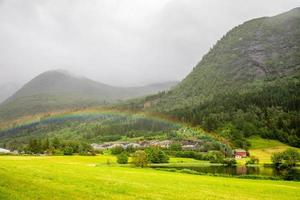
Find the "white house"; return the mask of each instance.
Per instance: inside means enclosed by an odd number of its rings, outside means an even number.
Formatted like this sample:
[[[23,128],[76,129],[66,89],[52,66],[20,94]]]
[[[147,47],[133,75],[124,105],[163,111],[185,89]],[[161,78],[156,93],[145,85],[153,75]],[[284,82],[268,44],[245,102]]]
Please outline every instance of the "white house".
[[[0,153],[10,153],[10,150],[5,149],[1,148],[0,149]]]

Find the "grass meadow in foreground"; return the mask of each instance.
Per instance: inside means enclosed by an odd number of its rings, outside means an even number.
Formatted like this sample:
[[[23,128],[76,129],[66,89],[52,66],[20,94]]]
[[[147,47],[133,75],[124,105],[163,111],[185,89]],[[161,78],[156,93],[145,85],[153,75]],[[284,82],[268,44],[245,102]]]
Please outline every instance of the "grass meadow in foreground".
[[[183,199],[199,199],[212,200],[216,199],[229,200],[239,199],[248,200],[270,199],[275,200],[293,200],[300,199],[300,182],[273,181],[267,180],[251,180],[232,178],[205,176],[159,171],[151,169],[147,169],[124,167],[116,165],[114,157],[101,155],[92,157],[76,156],[37,157],[29,156],[0,156],[0,200],[13,199],[27,200],[37,199],[41,200],[58,199],[144,199],[162,199],[166,200]]]

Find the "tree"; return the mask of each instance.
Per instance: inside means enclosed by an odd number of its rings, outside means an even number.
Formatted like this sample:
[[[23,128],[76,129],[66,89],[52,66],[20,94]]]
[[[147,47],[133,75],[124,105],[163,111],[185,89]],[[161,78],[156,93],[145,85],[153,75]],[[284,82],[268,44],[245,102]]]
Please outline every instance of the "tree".
[[[165,152],[160,149],[156,147],[150,147],[152,148],[147,148],[146,151],[147,157],[148,155],[148,160],[152,163],[167,163],[169,159],[169,158],[165,153]]]
[[[300,154],[297,150],[293,149],[288,149],[282,152],[274,153],[271,158],[272,162],[275,166],[277,168],[291,168],[295,166],[298,161],[299,163],[300,159]]]
[[[123,152],[124,153],[122,153],[118,155],[117,156],[117,163],[122,164],[127,164],[128,162],[128,158],[127,154]]]
[[[223,163],[225,157],[221,152],[217,151],[210,151],[208,157],[209,155],[209,159],[210,163]]]
[[[271,157],[271,160],[273,164],[274,164],[276,168],[280,168],[279,167],[282,163],[283,162],[282,159],[283,161],[282,154],[281,152],[276,152],[278,153],[273,153]]]
[[[288,166],[292,167],[296,166],[296,163],[300,161],[300,154],[297,150],[293,149],[287,149],[287,150],[283,152],[283,159]]]
[[[36,154],[41,153],[42,149],[41,151],[41,141],[36,139],[32,139],[29,141],[28,148],[29,152]]]
[[[257,157],[253,156],[252,157],[251,155],[250,160],[249,159],[246,163],[246,165],[255,164],[259,164],[259,159]]]
[[[52,142],[52,146],[56,149],[59,149],[60,147],[60,142],[58,138],[56,137],[55,137]]]
[[[73,155],[73,148],[71,146],[67,146],[65,147],[64,147],[63,151],[64,155]]]
[[[170,146],[170,150],[175,151],[181,151],[182,149],[182,147],[180,143],[172,143]]]
[[[43,143],[42,147],[44,151],[47,151],[50,147],[49,139],[47,137]]]
[[[89,143],[81,142],[79,146],[78,153],[81,155],[96,155],[95,151],[94,150],[91,145],[87,144]]]
[[[236,160],[233,158],[227,158],[223,159],[223,164],[229,166],[233,166],[237,164]]]
[[[148,165],[148,157],[146,153],[144,152],[146,151],[139,150],[137,151],[133,154],[132,159],[133,164],[137,167],[147,167]]]
[[[116,155],[121,154],[124,150],[125,149],[121,146],[116,146],[112,148],[111,149],[111,154]]]

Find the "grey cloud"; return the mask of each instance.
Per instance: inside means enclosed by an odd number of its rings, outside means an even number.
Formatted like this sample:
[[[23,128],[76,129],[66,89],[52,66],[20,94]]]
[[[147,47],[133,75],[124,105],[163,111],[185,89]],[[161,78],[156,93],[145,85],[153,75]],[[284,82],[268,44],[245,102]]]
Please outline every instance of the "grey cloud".
[[[0,85],[9,82],[25,82],[41,72],[52,69],[62,68],[98,81],[114,85],[139,85],[170,80],[180,80],[186,76],[201,58],[218,39],[233,27],[247,20],[257,17],[274,15],[288,10],[300,5],[299,0],[255,0],[251,1],[231,0],[140,0],[50,0],[46,1],[40,0],[0,0]]]

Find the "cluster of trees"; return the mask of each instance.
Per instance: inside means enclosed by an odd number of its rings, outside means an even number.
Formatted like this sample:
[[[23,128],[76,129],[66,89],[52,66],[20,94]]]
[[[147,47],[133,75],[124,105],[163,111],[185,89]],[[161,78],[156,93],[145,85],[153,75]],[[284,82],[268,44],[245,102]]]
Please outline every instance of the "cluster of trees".
[[[162,121],[144,118],[127,117],[125,120],[120,121],[110,120],[112,122],[94,126],[91,131],[91,137],[96,138],[103,142],[111,141],[115,141],[120,139],[123,137],[133,138],[138,137],[143,137],[143,136],[148,138],[166,133],[176,129],[177,127],[174,126],[174,124]]]
[[[172,116],[175,116],[179,119],[196,125],[200,125],[208,131],[215,131],[230,139],[236,147],[248,149],[249,145],[246,138],[252,135],[259,135],[265,138],[276,139],[296,147],[300,147],[300,76],[294,77],[289,77],[276,80],[269,80],[262,82],[259,81],[247,86],[228,91],[225,90],[224,93],[216,94],[213,99],[202,103],[191,104],[183,109],[177,109],[166,112]]]
[[[169,159],[168,155],[165,152],[158,148],[147,148],[145,151],[141,150],[136,151],[132,156],[132,163],[137,167],[147,167],[149,163],[167,163]]]
[[[272,162],[277,169],[288,169],[292,168],[296,166],[296,163],[300,161],[300,154],[297,150],[293,149],[288,149],[282,152],[274,153],[271,158]]]
[[[9,149],[14,150],[22,144],[28,143],[29,138],[41,138],[52,137],[47,134],[51,132],[51,135],[59,135],[59,137],[63,139],[68,138],[68,140],[78,140],[91,143],[94,142],[103,142],[120,140],[125,137],[129,138],[140,137],[145,137],[145,139],[150,139],[157,136],[166,134],[174,130],[178,129],[178,127],[172,123],[167,122],[134,115],[129,116],[125,115],[100,114],[95,116],[77,116],[65,118],[42,118],[40,121],[29,124],[14,126],[9,129],[0,131],[0,146],[4,146]]]
[[[189,150],[183,150],[181,144],[176,142],[171,144],[169,148],[152,147],[148,147],[144,149],[138,149],[130,147],[125,149],[119,145],[115,147],[110,150],[113,155],[117,155],[117,162],[120,164],[128,164],[128,158],[130,155],[137,158],[133,159],[133,164],[137,166],[146,166],[145,163],[168,163],[170,156],[186,158],[191,158],[199,160],[206,160],[212,163],[220,163],[226,165],[236,165],[236,160],[230,156],[226,156],[223,152],[219,151],[215,151],[201,152],[194,150],[195,151]],[[140,164],[141,160],[143,160],[142,164]],[[145,157],[148,162],[145,162]],[[136,152],[140,152],[137,155]],[[141,156],[142,158],[138,157]]]
[[[116,147],[110,150],[113,154],[117,154],[117,162],[120,164],[127,164],[128,162],[128,157],[131,152],[132,158],[132,163],[136,166],[140,167],[144,167],[148,165],[148,163],[166,163],[169,161],[169,157],[161,148],[155,147],[149,147],[143,150],[134,149],[134,151],[128,150],[121,147]]]
[[[56,154],[71,155],[75,154],[88,155],[95,155],[95,153],[92,147],[88,144],[84,142],[82,142],[71,140],[61,140],[56,137],[54,139],[50,140],[47,138],[43,140],[41,139],[30,139],[27,145],[22,146],[18,151],[23,152],[29,154]]]

